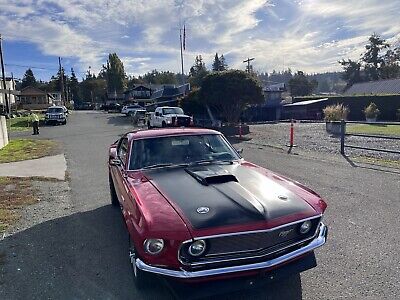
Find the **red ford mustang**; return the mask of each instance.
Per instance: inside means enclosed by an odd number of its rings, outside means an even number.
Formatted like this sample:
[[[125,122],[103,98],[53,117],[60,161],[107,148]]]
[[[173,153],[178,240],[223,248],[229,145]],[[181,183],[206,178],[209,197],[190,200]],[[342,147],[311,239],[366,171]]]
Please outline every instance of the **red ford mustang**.
[[[316,193],[296,182],[244,160],[240,155],[220,133],[213,130],[186,128],[146,130],[127,133],[109,148],[109,178],[112,204],[121,207],[130,238],[129,254],[136,284],[142,287],[149,272],[187,281],[215,279],[268,273],[302,261],[317,248],[326,242],[327,228],[322,222],[322,217],[327,205]],[[305,270],[297,268],[297,272]]]

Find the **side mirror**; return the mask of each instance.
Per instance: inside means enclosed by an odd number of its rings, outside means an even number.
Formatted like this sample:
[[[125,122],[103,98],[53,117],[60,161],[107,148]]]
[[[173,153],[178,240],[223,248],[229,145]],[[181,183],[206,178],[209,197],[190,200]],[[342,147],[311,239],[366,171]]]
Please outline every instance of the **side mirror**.
[[[113,159],[111,160],[110,160],[109,164],[112,166],[120,166],[122,164],[120,159]]]
[[[155,116],[159,116],[160,115],[159,112],[155,112]]]
[[[243,149],[243,148],[235,150],[240,154],[242,154],[244,150]]]

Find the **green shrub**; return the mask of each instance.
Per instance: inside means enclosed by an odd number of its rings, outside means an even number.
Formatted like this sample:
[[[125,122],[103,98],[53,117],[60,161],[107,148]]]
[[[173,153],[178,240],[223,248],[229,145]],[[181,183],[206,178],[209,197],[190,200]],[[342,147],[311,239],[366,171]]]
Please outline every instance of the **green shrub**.
[[[328,106],[323,109],[324,117],[325,121],[339,121],[343,119],[346,120],[349,113],[350,112],[348,107],[347,107],[342,104],[335,104],[337,105],[332,105]]]
[[[376,118],[380,113],[379,109],[378,108],[374,102],[371,102],[363,111],[367,119],[368,118]]]

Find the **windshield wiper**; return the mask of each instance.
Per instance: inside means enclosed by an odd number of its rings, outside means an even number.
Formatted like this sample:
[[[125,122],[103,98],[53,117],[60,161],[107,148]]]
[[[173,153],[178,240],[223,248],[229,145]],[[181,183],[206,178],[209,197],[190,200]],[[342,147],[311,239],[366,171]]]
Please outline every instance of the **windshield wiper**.
[[[191,166],[205,164],[222,163],[226,163],[233,164],[233,160],[223,160],[214,159],[210,159],[206,160],[201,160],[193,162],[187,165]]]
[[[156,164],[148,166],[143,167],[140,169],[150,169],[154,168],[171,167],[177,167],[188,166],[189,164],[184,163],[180,164],[164,163],[162,164]]]

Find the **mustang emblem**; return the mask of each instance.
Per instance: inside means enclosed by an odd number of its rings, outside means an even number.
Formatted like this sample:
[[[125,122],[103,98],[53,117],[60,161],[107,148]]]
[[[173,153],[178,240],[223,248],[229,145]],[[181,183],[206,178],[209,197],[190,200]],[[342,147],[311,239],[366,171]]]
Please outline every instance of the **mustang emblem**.
[[[293,228],[285,231],[281,231],[279,234],[279,237],[285,237],[289,235],[293,230]]]
[[[196,211],[197,211],[197,213],[201,214],[205,214],[209,212],[210,208],[208,207],[198,207]]]

